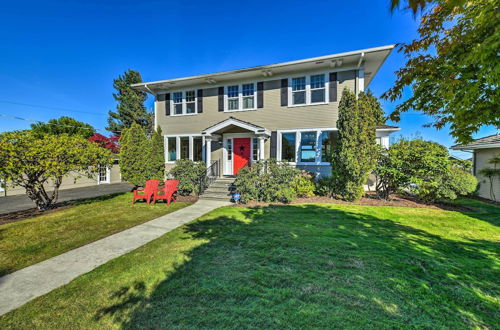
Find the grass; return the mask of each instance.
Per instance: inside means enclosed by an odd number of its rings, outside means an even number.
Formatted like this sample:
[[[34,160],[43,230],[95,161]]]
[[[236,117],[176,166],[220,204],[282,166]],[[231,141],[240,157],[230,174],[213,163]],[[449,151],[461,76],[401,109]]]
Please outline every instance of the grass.
[[[0,276],[4,275],[86,244],[147,221],[182,208],[191,203],[176,202],[167,207],[162,203],[155,205],[149,205],[142,203],[131,204],[132,193],[101,196],[101,197],[71,202],[72,207],[59,210],[26,220],[0,225]]]
[[[251,208],[220,208],[76,279],[67,285],[34,300],[0,318],[0,328],[59,328],[64,329],[97,328],[330,328],[496,328],[500,318],[499,277],[500,208],[475,201],[465,200],[458,202],[477,208],[479,212],[455,212],[431,209],[313,204]]]

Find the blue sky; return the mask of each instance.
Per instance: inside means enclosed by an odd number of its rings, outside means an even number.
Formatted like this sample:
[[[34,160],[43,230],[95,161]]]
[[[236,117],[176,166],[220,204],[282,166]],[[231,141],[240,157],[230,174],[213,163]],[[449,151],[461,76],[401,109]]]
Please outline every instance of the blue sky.
[[[0,114],[9,115],[43,121],[66,115],[91,124],[105,134],[107,111],[114,108],[112,80],[129,68],[140,71],[145,81],[158,80],[280,62],[409,41],[416,37],[417,23],[410,13],[401,11],[390,14],[388,0],[328,1],[130,1],[67,0],[63,1],[0,1]],[[419,113],[409,113],[402,116],[400,135],[419,136],[450,146],[454,143],[447,129],[422,128],[430,119]],[[369,86],[378,96],[394,84],[394,72],[405,62],[401,54],[393,52]],[[28,128],[29,122],[0,117],[0,132]],[[483,127],[475,137],[497,133],[493,127]],[[382,102],[387,113],[396,105]],[[151,98],[147,103],[148,108],[154,107]],[[463,157],[469,154],[452,152]]]

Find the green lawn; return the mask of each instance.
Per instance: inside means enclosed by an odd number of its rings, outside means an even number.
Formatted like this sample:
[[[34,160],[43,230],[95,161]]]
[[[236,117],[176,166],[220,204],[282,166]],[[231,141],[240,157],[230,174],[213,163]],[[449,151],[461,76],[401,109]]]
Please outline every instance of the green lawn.
[[[463,213],[430,209],[312,204],[250,208],[225,207],[214,211],[78,278],[72,282],[1,317],[0,328],[57,328],[61,329],[100,328],[328,328],[336,327],[367,328],[496,328],[500,317],[499,271],[500,208],[474,201],[461,202],[477,208],[478,212]]]
[[[162,203],[155,205],[149,205],[142,203],[131,204],[132,193],[112,195],[72,202],[74,207],[58,210],[33,218],[8,224],[0,225],[0,276],[4,275],[86,244],[165,214],[175,211],[186,206],[191,203],[173,203],[168,207]]]

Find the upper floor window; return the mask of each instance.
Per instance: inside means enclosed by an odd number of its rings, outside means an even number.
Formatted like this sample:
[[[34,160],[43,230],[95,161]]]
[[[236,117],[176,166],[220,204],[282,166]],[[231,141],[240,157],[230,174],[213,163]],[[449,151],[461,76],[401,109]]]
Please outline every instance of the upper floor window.
[[[194,90],[182,92],[174,92],[172,96],[172,101],[174,112],[173,110],[174,115],[195,114],[197,113],[196,94]]]
[[[255,102],[256,95],[254,83],[250,83],[246,84],[227,86],[226,91],[227,102],[226,107],[226,111],[251,110],[255,109],[256,100]]]
[[[305,105],[314,104],[322,104],[328,102],[326,90],[327,85],[326,80],[325,74],[317,74],[315,75],[291,78],[290,86],[289,91],[289,104],[293,106]]]

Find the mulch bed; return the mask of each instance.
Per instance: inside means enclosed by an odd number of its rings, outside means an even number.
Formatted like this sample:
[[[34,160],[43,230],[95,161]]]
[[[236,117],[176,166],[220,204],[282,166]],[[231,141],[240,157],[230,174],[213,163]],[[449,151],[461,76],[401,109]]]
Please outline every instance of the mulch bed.
[[[476,211],[473,209],[456,205],[444,203],[429,203],[414,197],[403,195],[392,195],[390,200],[379,199],[374,193],[368,193],[358,201],[354,202],[348,202],[323,196],[315,196],[307,198],[298,198],[290,204],[315,203],[337,204],[356,205],[379,206],[409,207],[414,208],[423,208],[447,210],[452,211],[467,212]],[[286,205],[282,203],[250,202],[246,204],[238,204],[234,207],[259,207],[273,205]]]
[[[0,225],[13,222],[24,220],[42,215],[49,214],[53,212],[71,208],[77,206],[70,203],[75,201],[66,202],[58,203],[52,208],[43,212],[38,210],[37,208],[32,208],[20,211],[13,212],[4,214],[0,214]],[[178,196],[176,200],[180,202],[190,202],[195,203],[199,198],[195,196]],[[135,203],[140,203],[139,201]]]

